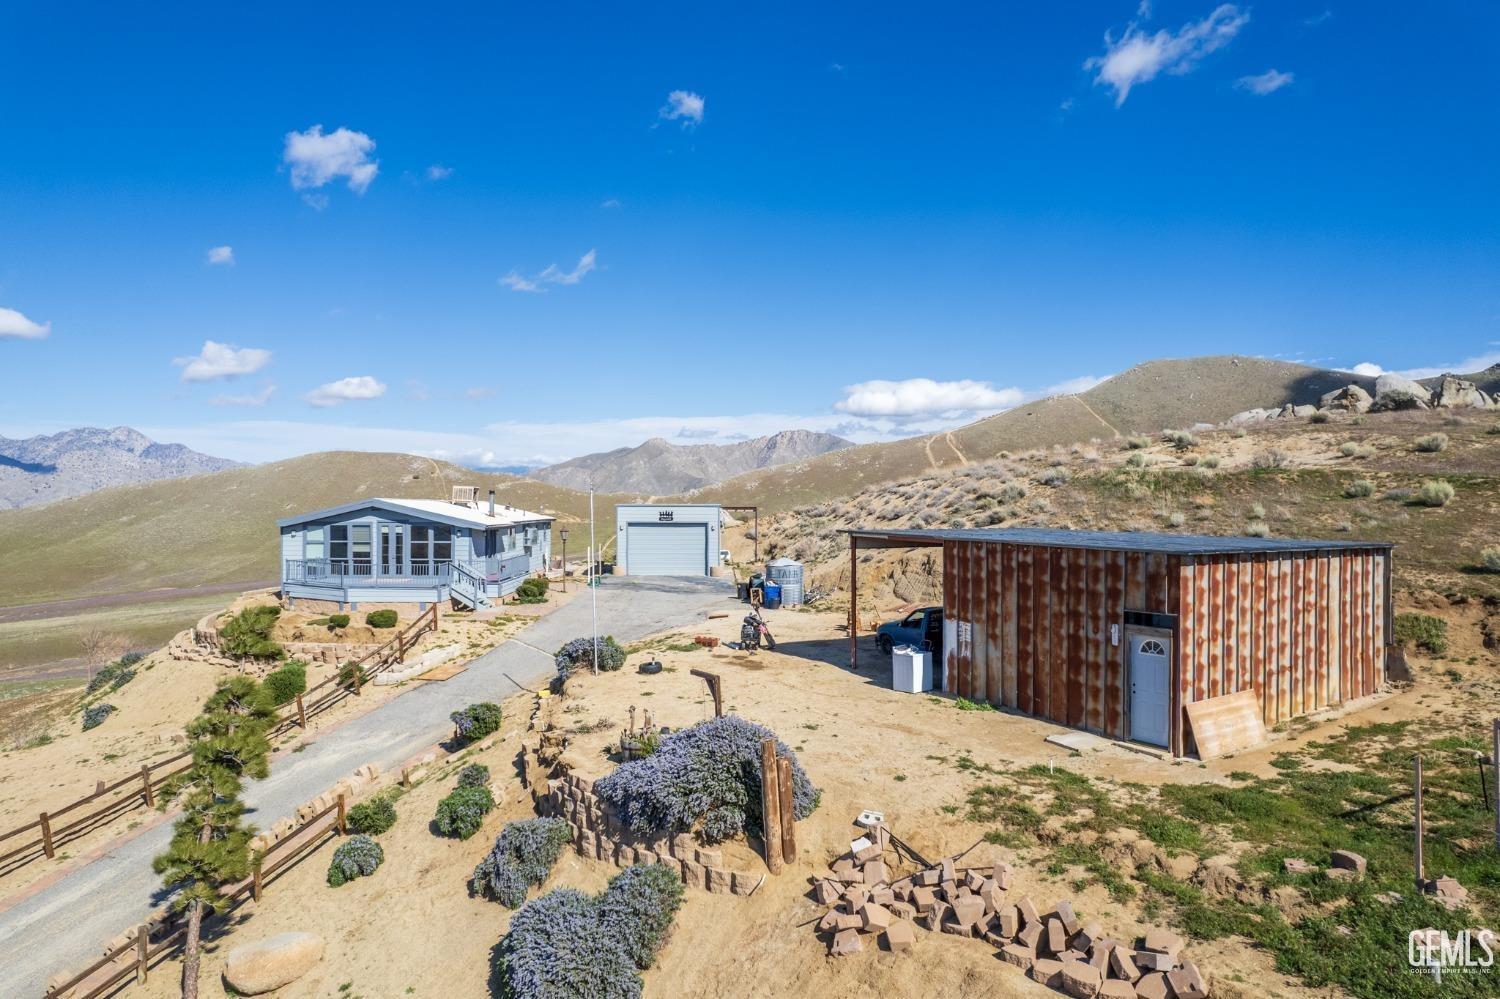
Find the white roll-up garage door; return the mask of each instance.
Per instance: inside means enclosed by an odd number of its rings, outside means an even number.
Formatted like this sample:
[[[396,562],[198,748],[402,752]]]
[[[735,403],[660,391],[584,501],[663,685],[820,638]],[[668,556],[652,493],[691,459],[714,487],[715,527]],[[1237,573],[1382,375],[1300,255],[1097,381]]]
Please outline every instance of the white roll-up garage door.
[[[705,575],[709,566],[707,525],[700,523],[628,523],[627,528],[627,572],[632,575]]]

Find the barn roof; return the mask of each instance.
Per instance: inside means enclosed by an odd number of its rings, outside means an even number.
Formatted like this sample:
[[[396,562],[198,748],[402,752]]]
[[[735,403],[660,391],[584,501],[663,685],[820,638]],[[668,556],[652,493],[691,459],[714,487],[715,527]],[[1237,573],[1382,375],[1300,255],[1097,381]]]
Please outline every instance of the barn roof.
[[[891,542],[890,546],[913,545],[938,545],[945,541],[1004,543],[1117,551],[1196,555],[1312,552],[1338,550],[1391,549],[1393,544],[1385,542],[1345,540],[1341,541],[1187,535],[1140,532],[1103,532],[1032,528],[947,529],[891,529],[857,528],[844,531],[853,538]]]

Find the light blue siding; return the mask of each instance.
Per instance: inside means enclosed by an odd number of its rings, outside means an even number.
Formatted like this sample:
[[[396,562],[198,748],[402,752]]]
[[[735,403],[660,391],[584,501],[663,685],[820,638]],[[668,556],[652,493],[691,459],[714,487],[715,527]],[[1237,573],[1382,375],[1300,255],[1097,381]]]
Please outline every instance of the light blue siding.
[[[659,574],[691,571],[695,574],[705,574],[711,567],[719,564],[721,507],[715,504],[619,504],[616,509],[617,528],[616,539],[617,560],[627,574]],[[688,558],[676,549],[689,539],[695,547],[702,543],[701,557]],[[632,565],[630,548],[632,533],[645,551]],[[702,533],[679,530],[686,525],[701,528]]]

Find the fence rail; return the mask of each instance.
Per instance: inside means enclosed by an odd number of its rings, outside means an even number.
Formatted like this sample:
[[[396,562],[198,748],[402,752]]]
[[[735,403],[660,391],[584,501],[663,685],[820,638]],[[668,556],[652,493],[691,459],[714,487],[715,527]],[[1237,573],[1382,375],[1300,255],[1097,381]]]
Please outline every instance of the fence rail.
[[[0,834],[0,877],[11,874],[38,860],[54,858],[59,847],[139,807],[155,807],[157,793],[167,781],[189,768],[191,752],[182,752],[165,760],[142,766],[139,770],[109,785],[101,782],[94,792],[60,808],[41,812],[38,819]],[[350,695],[357,696],[370,679],[404,660],[405,654],[428,632],[438,629],[438,608],[434,604],[395,636],[295,698],[286,709],[270,733],[273,738],[297,728],[306,729],[308,720],[326,711]],[[59,825],[57,821],[85,805],[102,802],[96,807]],[[31,837],[14,844],[6,842],[34,831]]]
[[[104,971],[104,976],[71,999],[92,999],[113,994],[132,977],[137,984],[146,984],[151,966],[179,948],[185,938],[187,929],[181,914],[175,912],[138,926],[132,939],[105,952],[102,957],[66,981],[48,987],[44,995],[50,997],[68,994]],[[221,887],[227,912],[248,900],[259,901],[265,887],[276,875],[324,843],[328,833],[347,834],[346,797],[340,793],[336,802],[319,812],[253,859],[252,874],[242,881]],[[331,815],[337,816],[322,829],[314,829]]]

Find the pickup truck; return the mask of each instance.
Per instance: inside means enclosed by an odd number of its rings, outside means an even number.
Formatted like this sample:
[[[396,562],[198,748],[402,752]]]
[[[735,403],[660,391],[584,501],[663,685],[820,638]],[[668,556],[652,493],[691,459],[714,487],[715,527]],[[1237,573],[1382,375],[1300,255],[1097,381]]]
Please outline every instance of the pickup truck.
[[[940,658],[943,626],[943,611],[941,607],[927,607],[916,610],[901,620],[882,624],[876,629],[876,644],[883,654],[889,655],[897,645],[907,645],[933,651],[935,660]]]

